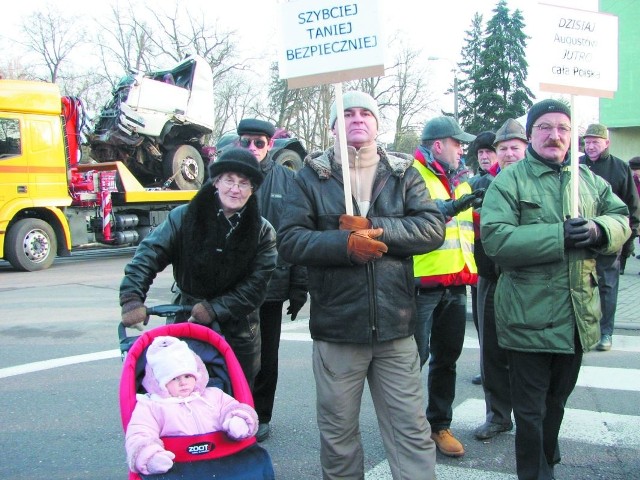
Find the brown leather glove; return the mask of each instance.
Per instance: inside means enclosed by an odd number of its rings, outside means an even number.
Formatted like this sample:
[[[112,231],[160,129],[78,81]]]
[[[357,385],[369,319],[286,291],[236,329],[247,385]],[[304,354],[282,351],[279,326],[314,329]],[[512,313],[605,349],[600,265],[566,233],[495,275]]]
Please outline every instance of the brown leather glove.
[[[342,214],[339,219],[339,230],[348,230],[352,231],[361,230],[371,229],[372,225],[371,221],[365,217]]]
[[[356,264],[364,264],[376,260],[388,251],[388,247],[382,242],[374,239],[383,235],[383,228],[378,228],[374,229],[358,230],[353,232],[349,235],[347,248],[348,254],[352,262]]]
[[[208,301],[204,301],[198,303],[194,305],[191,311],[191,316],[187,321],[205,325],[210,325],[216,320],[217,316]]]
[[[127,328],[142,323],[146,325],[148,322],[149,318],[146,307],[140,298],[136,297],[124,302],[121,309],[121,321]]]

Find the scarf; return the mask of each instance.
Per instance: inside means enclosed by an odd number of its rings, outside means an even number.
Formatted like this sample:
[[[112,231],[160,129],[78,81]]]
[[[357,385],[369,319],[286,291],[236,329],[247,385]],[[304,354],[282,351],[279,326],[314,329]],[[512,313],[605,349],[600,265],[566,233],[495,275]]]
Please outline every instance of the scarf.
[[[228,219],[223,214],[217,190],[211,183],[207,183],[194,197],[187,208],[181,232],[182,238],[181,256],[190,284],[183,287],[189,295],[208,299],[223,294],[250,273],[252,264],[257,252],[262,221],[255,196],[251,194],[244,208]]]

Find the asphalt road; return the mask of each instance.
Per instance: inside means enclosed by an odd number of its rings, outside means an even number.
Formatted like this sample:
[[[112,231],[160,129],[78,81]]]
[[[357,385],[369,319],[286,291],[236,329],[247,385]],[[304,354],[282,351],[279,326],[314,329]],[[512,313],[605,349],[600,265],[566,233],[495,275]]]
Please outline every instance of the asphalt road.
[[[1,451],[0,478],[16,480],[89,479],[127,479],[118,401],[118,388],[121,366],[116,329],[119,318],[118,289],[124,266],[131,257],[132,249],[117,251],[96,251],[58,260],[50,270],[28,273],[16,272],[6,263],[0,261],[0,436]],[[640,338],[637,331],[620,331],[615,333],[615,349],[607,353],[591,353],[585,357],[580,383],[569,402],[562,435],[563,463],[555,469],[558,479],[640,479],[640,374]],[[311,344],[308,334],[308,307],[295,322],[284,320],[280,359],[281,371],[271,436],[263,445],[271,453],[278,480],[320,479],[313,376],[311,369]],[[477,339],[473,324],[468,322],[466,345],[458,366],[459,376],[452,429],[465,445],[468,454],[457,460],[438,455],[438,479],[516,479],[512,434],[504,434],[489,442],[479,442],[473,438],[473,428],[483,422],[484,407],[482,390],[468,381],[479,371]],[[390,479],[371,401],[366,390],[361,413],[362,439],[365,447],[366,479]],[[148,298],[149,305],[169,302],[172,277],[168,270],[158,276]]]

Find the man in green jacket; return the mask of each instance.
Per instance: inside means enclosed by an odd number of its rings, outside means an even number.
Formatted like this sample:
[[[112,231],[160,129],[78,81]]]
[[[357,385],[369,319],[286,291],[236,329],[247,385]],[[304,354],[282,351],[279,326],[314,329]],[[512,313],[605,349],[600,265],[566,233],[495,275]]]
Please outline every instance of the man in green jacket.
[[[532,106],[527,117],[526,132],[530,142],[525,159],[505,170],[492,182],[485,196],[481,221],[481,234],[486,254],[502,268],[495,294],[495,314],[499,346],[507,350],[516,432],[515,447],[518,479],[552,480],[554,465],[560,461],[558,436],[566,402],[576,384],[583,354],[599,342],[600,300],[596,282],[596,255],[612,254],[619,250],[630,235],[627,206],[612,192],[610,184],[581,165],[579,169],[579,217],[570,219],[571,179],[568,154],[571,138],[570,108],[557,100],[544,100]]]

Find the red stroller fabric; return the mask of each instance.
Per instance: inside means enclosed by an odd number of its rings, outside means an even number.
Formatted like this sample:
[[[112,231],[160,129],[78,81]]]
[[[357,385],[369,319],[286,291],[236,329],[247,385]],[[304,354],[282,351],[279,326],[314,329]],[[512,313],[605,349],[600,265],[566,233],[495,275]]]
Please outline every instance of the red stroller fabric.
[[[188,342],[192,339],[213,346],[223,360],[229,379],[223,379],[221,387],[225,392],[224,383],[230,384],[230,391],[226,391],[239,401],[253,407],[253,398],[240,364],[228,343],[221,335],[209,328],[193,323],[178,323],[158,327],[145,331],[130,347],[124,360],[119,393],[122,425],[125,433],[136,403],[136,394],[141,392],[140,383],[144,375],[145,353],[147,348],[157,336],[172,336],[180,338]],[[176,470],[184,470],[182,463],[221,459],[219,466],[222,471],[240,472],[240,478],[273,478],[273,469],[268,453],[257,444],[255,437],[238,441],[230,440],[224,432],[213,432],[208,434],[200,435],[162,438],[166,449],[175,453]],[[227,457],[246,452],[242,468],[249,469],[244,472]],[[129,480],[138,480],[142,478],[172,478],[167,475],[142,476],[133,472],[129,472]],[[210,467],[200,465],[193,467],[201,475],[203,470]],[[235,473],[229,473],[229,476],[217,476],[214,478],[236,478]],[[192,478],[183,473],[176,478]],[[204,363],[209,367],[207,359],[200,355]],[[248,465],[257,462],[255,466]]]

